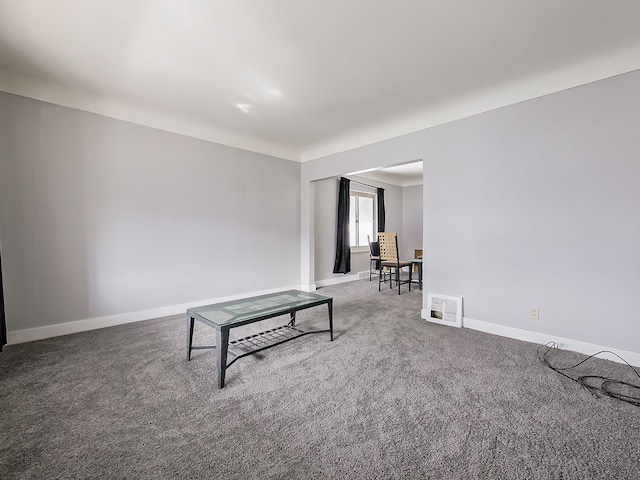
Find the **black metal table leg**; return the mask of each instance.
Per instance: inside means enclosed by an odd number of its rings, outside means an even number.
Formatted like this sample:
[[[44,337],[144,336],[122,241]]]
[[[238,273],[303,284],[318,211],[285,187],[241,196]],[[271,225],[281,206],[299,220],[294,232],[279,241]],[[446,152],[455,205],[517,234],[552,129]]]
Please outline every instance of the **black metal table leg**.
[[[333,304],[332,299],[330,299],[327,304],[328,304],[329,320],[330,336],[330,340],[333,341]]]
[[[291,312],[290,316],[290,320],[289,325],[291,326],[295,326],[296,322],[296,312],[294,311],[295,312]]]
[[[224,387],[225,378],[227,363],[227,358],[229,334],[229,330],[225,328],[216,329],[216,358],[218,378],[218,388],[221,389]]]
[[[187,355],[187,360],[190,361],[191,353],[194,328],[195,319],[191,317],[188,317],[187,320],[187,349],[188,347]]]

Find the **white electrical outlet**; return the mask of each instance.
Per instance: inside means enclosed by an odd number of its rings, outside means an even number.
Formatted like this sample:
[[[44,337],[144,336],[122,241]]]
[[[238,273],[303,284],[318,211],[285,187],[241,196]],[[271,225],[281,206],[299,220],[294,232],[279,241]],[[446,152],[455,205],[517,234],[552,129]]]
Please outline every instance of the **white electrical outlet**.
[[[536,307],[530,307],[529,318],[534,320],[538,320],[539,318],[539,309]]]

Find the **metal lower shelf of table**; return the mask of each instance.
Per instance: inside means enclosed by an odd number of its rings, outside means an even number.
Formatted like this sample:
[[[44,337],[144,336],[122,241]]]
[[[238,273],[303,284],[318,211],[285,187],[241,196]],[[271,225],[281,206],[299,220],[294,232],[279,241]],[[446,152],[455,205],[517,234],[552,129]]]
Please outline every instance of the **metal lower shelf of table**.
[[[227,363],[227,368],[237,360],[244,357],[267,349],[306,335],[316,333],[325,333],[326,330],[319,331],[315,330],[304,331],[297,327],[289,325],[282,326],[256,333],[240,339],[229,341],[228,354],[235,357]]]

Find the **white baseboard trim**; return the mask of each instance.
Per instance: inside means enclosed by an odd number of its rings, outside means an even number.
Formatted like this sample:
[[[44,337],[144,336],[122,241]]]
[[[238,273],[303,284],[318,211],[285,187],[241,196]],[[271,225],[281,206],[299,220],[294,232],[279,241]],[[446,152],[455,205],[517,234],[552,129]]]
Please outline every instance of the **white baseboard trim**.
[[[269,294],[293,289],[304,290],[303,286],[298,285],[285,287],[210,299],[163,307],[102,317],[93,318],[59,324],[7,332],[8,345],[16,344],[49,338],[118,325],[185,313],[188,308],[245,298],[253,296]]]
[[[345,275],[338,277],[322,280],[316,281],[316,287],[323,287],[333,285],[359,280],[359,274],[353,274],[351,275]]]
[[[573,351],[587,355],[592,355],[604,350],[610,351],[620,356],[630,364],[636,366],[640,366],[640,353],[622,350],[617,348],[584,342],[572,339],[511,327],[505,326],[483,321],[472,319],[468,317],[463,317],[463,327],[501,336],[525,341],[535,343],[541,345],[551,342],[556,342],[560,349]],[[602,354],[598,358],[605,358],[619,363],[623,363],[616,355]]]

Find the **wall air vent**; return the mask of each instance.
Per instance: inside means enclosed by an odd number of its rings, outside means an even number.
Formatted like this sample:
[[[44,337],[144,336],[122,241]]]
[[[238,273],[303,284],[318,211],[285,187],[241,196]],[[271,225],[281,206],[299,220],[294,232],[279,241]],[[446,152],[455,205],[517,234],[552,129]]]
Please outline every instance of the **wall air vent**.
[[[431,322],[460,328],[462,325],[462,297],[432,293],[428,293],[427,304],[427,320]]]

